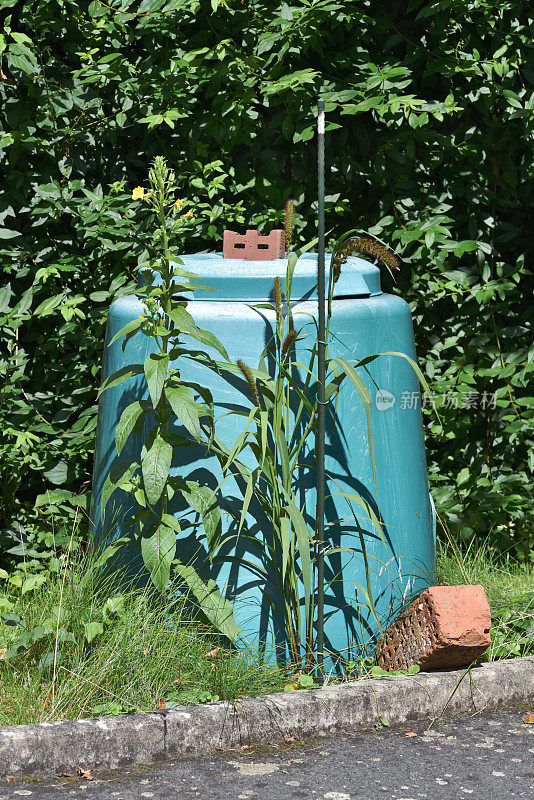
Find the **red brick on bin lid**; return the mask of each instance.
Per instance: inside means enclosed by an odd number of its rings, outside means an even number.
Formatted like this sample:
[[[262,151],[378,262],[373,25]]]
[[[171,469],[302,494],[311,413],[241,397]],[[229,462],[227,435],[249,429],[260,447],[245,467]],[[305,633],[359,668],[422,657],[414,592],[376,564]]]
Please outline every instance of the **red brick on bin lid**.
[[[225,229],[223,236],[223,259],[267,260],[280,259],[285,256],[285,232],[281,229],[272,230],[268,235],[262,235],[256,230],[250,229],[243,235]]]

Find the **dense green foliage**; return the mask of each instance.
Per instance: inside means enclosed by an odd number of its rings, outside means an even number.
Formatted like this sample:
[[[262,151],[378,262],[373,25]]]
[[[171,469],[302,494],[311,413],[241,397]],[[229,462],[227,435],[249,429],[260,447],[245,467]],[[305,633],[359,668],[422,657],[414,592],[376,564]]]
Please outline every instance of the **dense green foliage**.
[[[35,553],[51,552],[57,509],[64,526],[70,526],[77,504],[86,509],[96,420],[96,405],[106,309],[113,296],[130,290],[144,245],[130,206],[131,189],[141,182],[152,156],[163,153],[176,171],[179,191],[195,214],[188,222],[190,251],[220,247],[223,227],[250,224],[267,228],[280,221],[287,197],[296,198],[296,235],[312,239],[315,221],[313,114],[318,91],[327,99],[328,169],[327,227],[335,234],[354,227],[370,230],[396,248],[404,263],[398,290],[412,303],[419,358],[432,385],[443,422],[443,434],[429,415],[427,443],[431,483],[441,517],[461,537],[494,535],[499,546],[525,555],[532,546],[530,473],[526,462],[532,443],[532,398],[528,396],[530,300],[527,274],[534,250],[533,156],[534,66],[529,3],[512,1],[372,3],[368,0],[306,0],[296,4],[213,0],[94,0],[2,0],[0,50],[0,280],[1,440],[0,550],[17,546],[23,531],[34,532]]]

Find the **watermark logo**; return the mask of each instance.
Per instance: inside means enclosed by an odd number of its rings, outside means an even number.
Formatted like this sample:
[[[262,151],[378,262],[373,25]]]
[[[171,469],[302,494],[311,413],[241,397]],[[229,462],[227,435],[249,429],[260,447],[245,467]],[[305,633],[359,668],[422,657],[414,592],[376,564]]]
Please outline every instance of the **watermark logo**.
[[[397,398],[392,393],[385,389],[378,389],[375,396],[375,403],[376,407],[379,411],[383,411],[387,410],[392,409],[395,404]]]
[[[421,397],[420,391],[402,390],[396,395],[385,389],[377,389],[375,396],[375,403],[377,410],[382,411],[391,410],[397,402],[400,410],[410,410],[434,407],[441,409],[479,409],[484,410],[497,408],[497,392],[491,393],[487,391],[479,392],[472,391],[466,392],[451,391],[439,394],[425,392]]]

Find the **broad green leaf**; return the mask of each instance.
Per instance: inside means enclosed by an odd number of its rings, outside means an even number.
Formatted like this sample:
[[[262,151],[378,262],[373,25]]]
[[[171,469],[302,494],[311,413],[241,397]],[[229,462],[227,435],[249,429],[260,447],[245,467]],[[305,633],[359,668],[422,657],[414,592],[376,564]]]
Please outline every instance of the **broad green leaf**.
[[[163,524],[159,524],[154,532],[149,536],[143,536],[141,539],[141,550],[144,563],[150,573],[151,578],[154,584],[159,591],[163,592],[166,588],[169,582],[171,564],[174,558],[176,550],[176,535],[175,531]]]
[[[124,611],[125,599],[123,595],[115,595],[108,598],[105,603],[102,612],[106,621],[112,621],[115,617],[124,618]]]
[[[42,574],[36,574],[30,576],[24,580],[21,591],[23,596],[29,592],[34,590],[45,583],[47,579],[46,575]]]
[[[188,431],[195,439],[200,440],[201,432],[199,417],[199,410],[206,409],[203,405],[196,403],[192,392],[187,386],[177,386],[166,389],[166,397],[175,415]]]
[[[163,115],[159,114],[154,115],[150,115],[146,117],[139,119],[139,123],[147,123],[150,130],[156,126],[162,124],[164,120]]]
[[[174,323],[178,332],[189,335],[196,336],[198,329],[193,317],[191,315],[183,306],[175,305],[173,309],[167,313],[168,315]]]
[[[200,329],[197,329],[197,335],[194,337],[203,344],[216,350],[221,354],[226,361],[230,361],[229,356],[224,346],[214,334],[208,331]]]
[[[454,248],[453,252],[455,256],[460,257],[465,253],[474,251],[478,249],[478,242],[469,240],[463,240]]]
[[[98,398],[105,391],[120,384],[124,381],[143,373],[143,366],[138,364],[134,365],[128,365],[121,368],[108,377],[101,386],[98,393]]]
[[[139,318],[136,318],[125,325],[112,339],[107,346],[110,347],[116,341],[123,336],[133,333],[140,329],[141,325],[143,324],[143,320]]]
[[[12,31],[11,33],[11,37],[16,41],[20,43],[26,43],[32,45],[32,41],[26,34]],[[5,7],[6,3],[3,3],[4,8]]]
[[[9,302],[12,295],[11,284],[9,283],[4,286],[0,288],[0,313],[4,313],[9,307]]]
[[[106,15],[106,9],[101,3],[96,0],[92,0],[89,5],[88,10],[90,17],[98,17]]]
[[[20,232],[4,228],[0,228],[0,239],[11,239],[17,237],[21,235]]]
[[[38,317],[41,316],[48,316],[62,304],[63,299],[61,295],[56,295],[46,299],[41,303],[37,307],[34,312],[34,316]]]
[[[19,315],[24,314],[30,309],[33,297],[33,287],[31,287],[25,291],[20,300],[17,304],[13,310],[14,314]],[[0,313],[2,304],[0,299]]]
[[[44,493],[37,496],[35,503],[36,507],[50,505],[54,505],[69,501],[77,497],[74,493],[68,490],[62,489],[56,489],[54,490],[49,490]]]
[[[192,509],[201,515],[210,554],[212,554],[220,540],[221,530],[221,515],[216,493],[207,486],[201,486],[197,483],[192,481],[186,481],[187,488],[180,490],[186,501]]]
[[[162,523],[164,524],[175,532],[175,534],[181,534],[181,527],[178,520],[172,515],[167,513],[163,513],[161,519]]]
[[[149,354],[146,358],[144,364],[144,372],[146,377],[151,398],[154,408],[158,405],[163,389],[167,373],[169,362],[169,356],[160,354]]]
[[[198,608],[218,632],[234,643],[237,639],[240,632],[235,623],[232,605],[228,599],[222,597],[216,582],[210,579],[206,584],[192,566],[174,562],[174,569],[177,574],[186,585],[196,601]]]
[[[52,467],[43,473],[46,478],[55,485],[59,485],[63,484],[67,481],[68,473],[68,465],[65,460],[61,460]]]
[[[169,316],[175,324],[179,332],[186,334],[206,345],[215,349],[229,362],[229,357],[227,351],[215,335],[208,331],[198,328],[191,314],[182,306],[177,305],[169,312]]]
[[[8,549],[6,553],[14,555],[21,556],[27,559],[30,558],[47,558],[46,554],[30,546],[25,542],[21,542],[21,543]],[[20,576],[15,574],[10,577],[10,581]],[[18,585],[22,586],[22,582]]]
[[[120,454],[130,434],[134,428],[137,421],[143,412],[143,407],[139,401],[135,401],[125,408],[121,415],[120,419],[115,432],[115,439],[118,454]]]
[[[146,496],[151,506],[155,505],[161,496],[166,484],[172,462],[173,452],[172,445],[166,441],[158,431],[148,446],[144,445],[141,454],[141,466]]]
[[[100,622],[92,621],[94,622],[85,623],[84,626],[85,637],[87,642],[90,643],[98,636],[102,634],[104,630],[104,625]]]

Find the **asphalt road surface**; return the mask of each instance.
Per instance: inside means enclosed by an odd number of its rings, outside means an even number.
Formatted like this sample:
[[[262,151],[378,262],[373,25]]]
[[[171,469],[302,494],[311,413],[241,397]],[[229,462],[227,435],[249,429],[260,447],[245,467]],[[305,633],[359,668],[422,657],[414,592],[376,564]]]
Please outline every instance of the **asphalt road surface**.
[[[12,780],[0,783],[0,800],[56,800],[207,800],[424,800],[509,800],[534,798],[534,724],[527,724],[521,719],[528,709],[515,709],[483,715],[473,715],[438,721],[428,731],[428,723],[394,729],[385,728],[300,742],[289,741],[277,746],[262,746],[165,763],[149,768],[134,767],[111,773],[92,773],[93,780],[64,777],[39,781]]]

